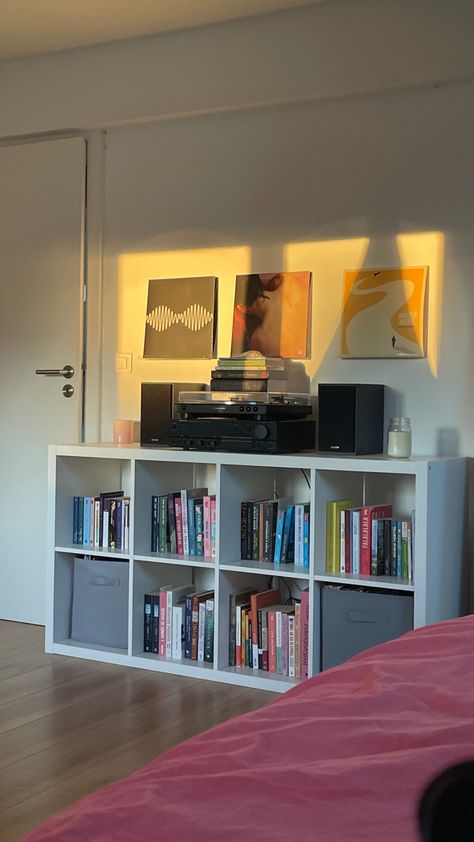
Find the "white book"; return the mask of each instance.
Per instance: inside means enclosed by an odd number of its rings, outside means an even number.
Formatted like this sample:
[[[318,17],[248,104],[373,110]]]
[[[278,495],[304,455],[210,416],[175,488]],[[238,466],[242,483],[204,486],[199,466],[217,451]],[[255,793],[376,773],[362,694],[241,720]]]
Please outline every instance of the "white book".
[[[206,602],[204,601],[199,604],[198,636],[198,655],[197,660],[203,662],[204,660],[205,629],[206,606]]]
[[[295,615],[288,615],[288,674],[291,678],[295,676]]]
[[[171,658],[172,656],[172,643],[173,637],[172,633],[173,611],[173,607],[182,602],[187,594],[195,592],[195,585],[183,585],[170,588],[168,586],[164,586],[159,590],[165,590],[167,599],[166,604],[166,623],[165,646],[165,651],[166,657]]]
[[[294,510],[295,526],[295,537],[294,560],[295,565],[303,567],[304,565],[304,539],[303,535],[304,515],[304,504],[295,504]]]
[[[94,547],[100,547],[100,499],[96,498],[94,501],[94,539],[93,543]]]
[[[102,544],[102,548],[108,548],[108,544],[109,522],[109,512],[104,510],[103,515],[103,523]]]
[[[130,515],[130,500],[125,500],[123,505],[124,517],[124,549],[129,551],[129,537]]]
[[[172,658],[177,659],[181,659],[183,656],[184,632],[184,623],[183,619],[184,611],[182,604],[177,606],[173,606],[172,613]]]
[[[237,605],[235,609],[236,623],[236,647],[241,647],[241,613],[242,609],[241,605]]]

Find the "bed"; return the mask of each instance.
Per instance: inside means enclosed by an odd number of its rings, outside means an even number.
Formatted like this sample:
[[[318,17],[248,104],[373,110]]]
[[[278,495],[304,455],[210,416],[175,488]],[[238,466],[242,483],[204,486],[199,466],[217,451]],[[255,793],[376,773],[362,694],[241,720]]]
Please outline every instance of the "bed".
[[[416,842],[416,812],[419,796],[428,782],[446,767],[474,757],[474,616],[470,616],[422,628],[360,654],[344,664],[307,681],[253,713],[237,717],[170,750],[132,776],[93,793],[26,836],[27,842],[134,842],[143,838],[174,842],[234,842],[245,840],[320,840],[324,842]]]

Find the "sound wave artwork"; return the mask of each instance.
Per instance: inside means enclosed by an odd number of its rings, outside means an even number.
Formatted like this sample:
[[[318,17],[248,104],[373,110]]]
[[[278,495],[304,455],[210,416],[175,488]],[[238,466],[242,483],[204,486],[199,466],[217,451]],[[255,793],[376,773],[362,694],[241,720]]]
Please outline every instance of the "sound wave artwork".
[[[168,330],[173,324],[182,324],[188,329],[192,331],[199,331],[214,318],[213,313],[201,305],[193,304],[181,313],[175,313],[171,308],[166,305],[161,305],[157,307],[150,313],[146,317],[146,323],[151,326],[154,330],[162,332]]]
[[[217,288],[217,277],[195,277],[189,278],[153,279],[148,282],[148,295],[145,319],[144,358],[156,359],[210,359],[216,356]]]

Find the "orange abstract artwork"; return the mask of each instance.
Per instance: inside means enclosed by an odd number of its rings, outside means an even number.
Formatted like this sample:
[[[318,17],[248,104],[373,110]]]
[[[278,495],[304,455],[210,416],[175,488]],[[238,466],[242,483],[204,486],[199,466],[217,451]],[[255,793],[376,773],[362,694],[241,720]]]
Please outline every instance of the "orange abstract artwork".
[[[417,358],[426,356],[425,318],[425,296],[427,284],[428,266],[388,269],[364,269],[345,272],[343,310],[341,334],[341,358]]]

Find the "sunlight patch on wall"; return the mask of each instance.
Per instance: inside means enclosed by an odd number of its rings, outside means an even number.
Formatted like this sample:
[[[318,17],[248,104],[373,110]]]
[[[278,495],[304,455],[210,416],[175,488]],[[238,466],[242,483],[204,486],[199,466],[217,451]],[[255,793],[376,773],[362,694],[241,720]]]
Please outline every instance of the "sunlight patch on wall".
[[[427,357],[431,373],[436,377],[438,372],[441,330],[443,279],[444,281],[444,234],[436,231],[400,234],[396,237],[400,258],[400,266],[414,266],[425,265],[429,266],[428,279],[426,314],[427,344]]]
[[[174,382],[178,381],[209,382],[212,360],[152,360],[143,358],[143,353],[148,284],[149,279],[162,278],[207,276],[216,275],[219,279],[218,312],[218,355],[228,355],[230,348],[235,279],[236,275],[251,271],[251,249],[247,246],[238,246],[185,250],[124,254],[119,257],[117,328],[117,341],[116,352],[118,356],[132,354],[132,373],[116,373],[117,393],[116,417],[140,419],[140,383],[145,381]]]
[[[288,271],[299,271],[310,270],[312,274],[312,311],[311,358],[306,364],[307,371],[312,380],[328,354],[337,357],[339,353],[339,336],[343,294],[343,274],[345,269],[351,268],[356,269],[362,267],[369,245],[369,238],[347,239],[286,244],[284,251],[284,269]]]

